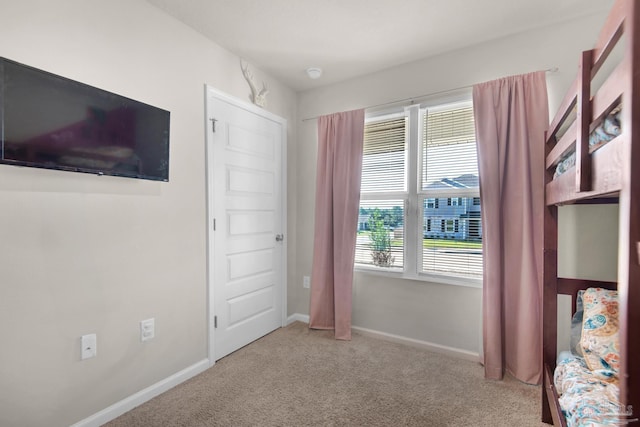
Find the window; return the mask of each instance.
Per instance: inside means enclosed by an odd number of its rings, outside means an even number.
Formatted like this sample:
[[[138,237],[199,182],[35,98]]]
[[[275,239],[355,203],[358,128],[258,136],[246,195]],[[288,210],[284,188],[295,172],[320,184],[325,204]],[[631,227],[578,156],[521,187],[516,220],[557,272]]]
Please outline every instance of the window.
[[[446,232],[450,233],[454,232],[454,220],[452,219],[447,219],[446,222]]]
[[[479,182],[472,105],[468,102],[430,108],[413,105],[399,113],[368,117],[365,126],[360,212],[356,253],[356,267],[401,273],[404,277],[457,282],[482,278],[482,232],[480,214]]]
[[[406,175],[407,169],[407,116],[401,114],[365,124],[364,145],[359,223],[366,223],[366,230],[359,230],[356,243],[356,264],[398,271],[404,271],[404,229],[407,183]]]

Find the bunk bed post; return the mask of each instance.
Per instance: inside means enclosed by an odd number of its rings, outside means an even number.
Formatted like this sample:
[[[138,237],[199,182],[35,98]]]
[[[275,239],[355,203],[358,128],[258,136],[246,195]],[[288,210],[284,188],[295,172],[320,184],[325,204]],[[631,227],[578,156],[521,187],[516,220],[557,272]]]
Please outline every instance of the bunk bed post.
[[[555,368],[557,349],[557,210],[557,205],[547,205],[545,198],[543,225],[543,265],[542,316],[543,351],[542,360],[542,422],[553,424],[553,418],[550,405],[547,395],[548,390],[553,386],[553,377],[549,377],[549,371],[552,375]],[[545,159],[553,147],[545,132]],[[545,185],[553,179],[553,174],[547,169],[545,173]]]
[[[640,416],[640,364],[637,360],[640,350],[640,262],[638,250],[640,239],[640,21],[640,5],[634,0],[625,0],[625,15],[624,32],[626,36],[625,69],[626,80],[623,95],[623,130],[624,138],[622,170],[622,187],[619,198],[619,231],[618,264],[620,364],[620,400],[625,409],[631,409],[633,412],[630,418],[637,420]],[[631,421],[630,424],[639,425],[639,421]]]
[[[576,192],[582,192],[591,190],[591,163],[589,149],[589,135],[590,131],[589,127],[591,119],[591,101],[590,97],[593,60],[593,50],[583,51],[580,60],[578,74],[577,97],[577,116],[576,123],[578,123],[577,129],[576,148]]]

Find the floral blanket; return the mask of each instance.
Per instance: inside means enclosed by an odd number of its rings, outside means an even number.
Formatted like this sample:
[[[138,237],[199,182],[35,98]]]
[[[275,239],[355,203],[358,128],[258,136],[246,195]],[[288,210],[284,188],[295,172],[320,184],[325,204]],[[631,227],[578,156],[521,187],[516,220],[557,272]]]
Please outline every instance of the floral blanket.
[[[583,358],[577,357],[570,357],[561,361],[554,372],[554,382],[559,395],[559,402],[569,427],[588,427],[620,425],[620,416],[626,415],[618,402],[619,390],[617,377],[612,376],[606,381],[602,375],[595,375],[587,366]]]

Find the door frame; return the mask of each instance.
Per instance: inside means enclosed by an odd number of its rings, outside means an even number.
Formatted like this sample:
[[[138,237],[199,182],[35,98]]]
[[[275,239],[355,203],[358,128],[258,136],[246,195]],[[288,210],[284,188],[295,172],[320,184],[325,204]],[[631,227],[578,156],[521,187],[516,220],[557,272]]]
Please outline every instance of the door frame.
[[[280,267],[282,272],[282,300],[281,327],[286,326],[287,318],[287,243],[288,239],[287,232],[287,120],[252,104],[238,99],[210,86],[205,84],[205,167],[206,171],[205,184],[206,208],[206,231],[207,299],[208,343],[207,354],[210,366],[215,365],[214,339],[215,335],[214,320],[214,284],[214,245],[215,235],[213,229],[214,214],[213,187],[213,150],[210,146],[212,137],[212,124],[210,120],[212,114],[209,110],[209,97],[213,97],[221,101],[226,102],[234,107],[242,109],[277,123],[282,127],[281,137],[281,225],[285,238],[282,242],[282,259]]]

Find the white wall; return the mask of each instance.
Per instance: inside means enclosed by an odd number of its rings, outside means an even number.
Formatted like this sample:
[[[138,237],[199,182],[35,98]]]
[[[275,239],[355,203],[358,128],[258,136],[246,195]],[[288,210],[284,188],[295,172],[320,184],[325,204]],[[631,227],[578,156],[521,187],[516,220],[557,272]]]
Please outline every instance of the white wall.
[[[165,183],[0,165],[0,351],[0,426],[63,426],[75,423],[207,357],[204,83],[247,101],[249,91],[236,57],[142,0],[64,0],[0,0],[0,55],[171,111],[171,139],[170,182]],[[296,122],[296,93],[255,69],[257,80],[265,80],[270,88],[268,110],[287,119],[290,124]],[[98,333],[98,357],[80,362],[80,335]],[[139,343],[139,321],[151,317],[156,319],[156,339],[144,344]],[[290,160],[296,158],[294,124],[288,134]],[[295,241],[289,241],[291,277],[295,277]],[[290,162],[291,186],[295,188],[296,162]],[[294,209],[288,216],[295,225]]]
[[[547,75],[551,113],[555,112],[565,91],[575,76],[580,52],[592,46],[605,19],[605,15],[587,17],[561,25],[528,32],[463,49],[338,84],[301,93],[298,100],[298,115],[302,119],[335,112],[371,106],[432,93],[450,90],[505,76],[558,67],[561,71]],[[353,325],[473,352],[480,352],[481,330],[481,289],[390,278],[357,272],[354,281]],[[297,197],[298,269],[296,277],[298,286],[290,286],[291,312],[308,313],[309,291],[299,286],[302,276],[311,273],[315,180],[317,141],[315,120],[298,121],[298,166]],[[594,226],[602,226],[601,222],[588,220],[576,225],[568,239],[576,242],[576,235]],[[579,261],[574,253],[565,253],[561,261],[571,264]],[[615,259],[605,250],[607,260],[615,266]],[[572,221],[572,216],[563,214],[562,219]]]
[[[559,228],[558,233],[558,276],[565,277],[609,281],[617,281],[618,221],[618,205],[613,203],[608,205],[577,205],[560,207],[558,211]],[[558,351],[570,350],[571,297],[567,296],[560,296],[558,308]]]

